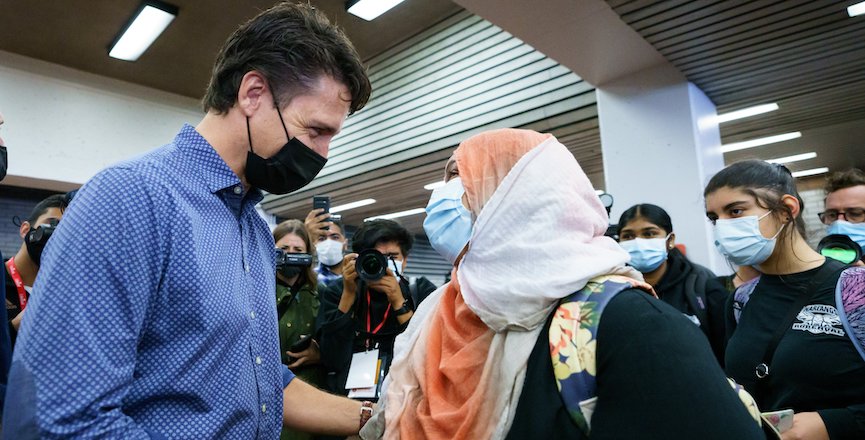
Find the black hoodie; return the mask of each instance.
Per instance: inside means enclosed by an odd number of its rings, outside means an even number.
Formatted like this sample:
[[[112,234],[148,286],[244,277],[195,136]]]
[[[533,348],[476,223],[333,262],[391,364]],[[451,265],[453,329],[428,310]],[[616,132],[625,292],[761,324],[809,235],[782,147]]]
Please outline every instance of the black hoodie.
[[[691,304],[685,290],[690,288],[688,281],[689,275],[701,273],[697,280],[701,281],[695,290],[705,295],[706,303],[706,322],[701,322],[700,326],[707,337],[714,353],[723,368],[724,362],[726,338],[724,310],[728,292],[709,269],[691,262],[679,250],[675,249],[668,254],[666,272],[654,288],[660,299],[690,317],[696,317],[701,316]]]

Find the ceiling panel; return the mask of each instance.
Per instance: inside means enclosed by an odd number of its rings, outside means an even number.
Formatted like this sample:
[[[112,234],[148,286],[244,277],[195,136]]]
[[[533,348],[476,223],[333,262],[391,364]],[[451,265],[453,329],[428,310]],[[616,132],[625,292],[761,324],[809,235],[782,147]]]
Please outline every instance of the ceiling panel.
[[[802,131],[803,139],[724,155],[728,162],[747,157],[769,158],[800,153],[804,149],[818,152],[818,159],[790,165],[793,170],[819,166],[841,169],[854,165],[865,166],[865,148],[851,146],[852,128],[865,119],[865,17],[848,17],[845,8],[854,2],[821,0],[691,1],[646,1],[608,0],[609,4],[624,21],[639,33],[712,99],[721,113],[764,103],[777,102],[781,110],[721,125],[722,143],[730,143],[783,132]]]
[[[137,62],[127,62],[107,57],[108,46],[139,5],[139,0],[53,0],[49,1],[3,1],[0,13],[0,49],[89,72],[196,98],[203,96],[217,52],[225,40],[239,25],[278,2],[274,0],[166,0],[179,7],[178,16]],[[363,59],[367,59],[448,17],[462,9],[449,0],[407,0],[374,21],[368,22],[345,12],[343,0],[310,0],[312,4],[341,26],[352,41]]]

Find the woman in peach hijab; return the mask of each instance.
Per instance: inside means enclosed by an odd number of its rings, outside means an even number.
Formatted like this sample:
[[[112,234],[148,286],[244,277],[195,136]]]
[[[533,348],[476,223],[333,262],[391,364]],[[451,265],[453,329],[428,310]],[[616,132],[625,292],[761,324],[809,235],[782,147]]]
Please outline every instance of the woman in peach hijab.
[[[461,143],[446,167],[446,185],[435,191],[427,208],[426,231],[435,249],[454,263],[452,281],[435,292],[418,308],[407,331],[396,340],[395,353],[380,408],[361,433],[363,438],[416,439],[588,438],[647,439],[740,439],[763,438],[753,415],[731,388],[699,329],[671,307],[656,299],[639,274],[626,266],[628,255],[604,234],[609,220],[590,183],[571,153],[551,135],[524,130],[505,129],[482,133]],[[561,302],[575,292],[602,292],[605,288],[619,291],[608,302],[599,323],[591,302]],[[596,387],[595,398],[576,402],[567,395],[576,377]]]

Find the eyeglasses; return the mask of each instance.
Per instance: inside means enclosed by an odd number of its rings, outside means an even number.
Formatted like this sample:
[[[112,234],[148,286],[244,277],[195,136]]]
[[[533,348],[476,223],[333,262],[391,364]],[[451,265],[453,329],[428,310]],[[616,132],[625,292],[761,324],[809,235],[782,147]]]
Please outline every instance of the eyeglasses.
[[[839,216],[843,215],[845,220],[851,223],[860,223],[865,221],[865,209],[861,208],[850,208],[842,211],[834,210],[827,210],[818,214],[820,221],[825,224],[828,225],[838,220]]]

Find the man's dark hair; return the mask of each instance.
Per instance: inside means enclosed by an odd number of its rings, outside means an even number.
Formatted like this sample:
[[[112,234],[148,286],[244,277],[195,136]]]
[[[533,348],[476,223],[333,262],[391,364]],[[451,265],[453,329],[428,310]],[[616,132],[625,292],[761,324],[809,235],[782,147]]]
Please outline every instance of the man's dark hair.
[[[358,253],[364,250],[374,248],[377,244],[391,242],[396,242],[400,248],[404,257],[407,257],[413,245],[413,238],[405,228],[395,221],[382,219],[365,222],[355,233],[352,238],[352,248],[353,252]]]
[[[852,168],[848,170],[832,173],[828,178],[825,188],[826,194],[831,193],[839,190],[861,185],[865,185],[865,172],[856,168]]]
[[[371,92],[371,85],[357,53],[346,35],[336,26],[330,23],[325,15],[308,4],[294,4],[285,2],[268,9],[239,27],[228,39],[218,54],[203,103],[204,110],[224,114],[235,105],[242,77],[250,71],[257,71],[266,78],[274,96],[282,107],[287,105],[292,98],[310,91],[321,75],[328,75],[347,86],[351,95],[350,114],[358,111],[366,104]]]
[[[66,194],[56,194],[48,197],[38,203],[33,209],[27,220],[33,228],[35,227],[39,217],[45,214],[50,208],[59,208],[62,212],[68,205],[68,203]]]

